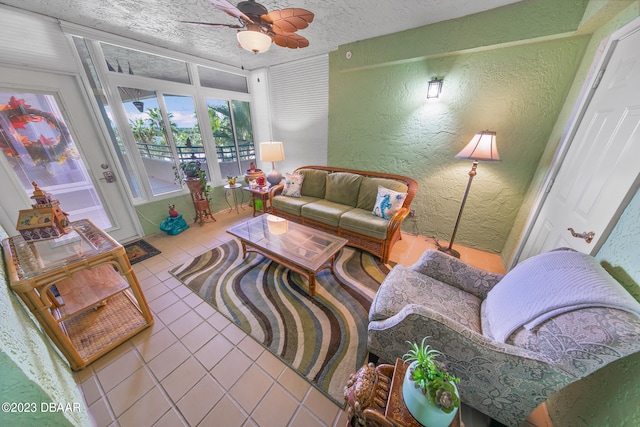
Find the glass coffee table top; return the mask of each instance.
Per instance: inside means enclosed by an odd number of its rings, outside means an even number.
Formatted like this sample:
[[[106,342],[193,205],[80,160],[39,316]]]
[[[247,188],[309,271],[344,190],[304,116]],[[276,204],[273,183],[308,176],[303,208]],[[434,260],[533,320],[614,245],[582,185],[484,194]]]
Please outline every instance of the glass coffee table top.
[[[336,236],[295,223],[273,215],[268,214],[256,217],[226,230],[231,234],[246,242],[250,246],[258,248],[284,258],[291,262],[313,271],[317,270],[321,267],[347,243],[347,239]]]

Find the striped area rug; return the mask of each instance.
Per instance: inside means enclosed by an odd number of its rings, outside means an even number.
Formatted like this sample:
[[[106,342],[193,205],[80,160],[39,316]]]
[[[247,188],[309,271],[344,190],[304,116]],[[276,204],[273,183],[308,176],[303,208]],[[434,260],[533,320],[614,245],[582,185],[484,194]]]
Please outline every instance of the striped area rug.
[[[343,390],[350,375],[364,364],[367,354],[367,328],[369,307],[376,291],[390,269],[376,258],[359,250],[346,247],[338,254],[334,276],[327,268],[317,275],[316,294],[313,298],[308,296],[306,278],[255,253],[251,253],[243,261],[241,245],[233,239],[170,271],[177,278],[309,381],[339,405],[344,407]]]

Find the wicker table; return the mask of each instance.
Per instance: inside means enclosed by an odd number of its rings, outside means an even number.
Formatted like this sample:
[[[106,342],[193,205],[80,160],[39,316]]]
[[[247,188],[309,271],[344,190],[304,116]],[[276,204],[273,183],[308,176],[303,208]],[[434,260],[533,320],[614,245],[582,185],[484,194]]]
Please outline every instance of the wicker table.
[[[11,287],[18,294],[40,323],[47,334],[67,359],[74,370],[81,369],[153,323],[153,318],[123,247],[88,220],[80,220],[71,223],[74,231],[57,239],[32,242],[27,242],[20,236],[9,237],[2,242]]]

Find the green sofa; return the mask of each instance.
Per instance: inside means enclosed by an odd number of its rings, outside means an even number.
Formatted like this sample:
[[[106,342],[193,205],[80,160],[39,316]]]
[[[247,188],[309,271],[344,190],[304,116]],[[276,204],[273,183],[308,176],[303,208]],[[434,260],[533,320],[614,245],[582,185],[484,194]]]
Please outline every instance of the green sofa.
[[[348,239],[348,245],[362,249],[379,257],[382,262],[387,263],[394,243],[401,238],[401,225],[410,212],[410,205],[418,189],[417,182],[411,178],[399,175],[320,166],[304,166],[295,170],[292,175],[304,175],[299,198],[283,195],[284,183],[271,188],[270,201],[273,214]],[[379,186],[400,193],[406,193],[406,197],[401,207],[388,219],[372,214],[377,200]]]

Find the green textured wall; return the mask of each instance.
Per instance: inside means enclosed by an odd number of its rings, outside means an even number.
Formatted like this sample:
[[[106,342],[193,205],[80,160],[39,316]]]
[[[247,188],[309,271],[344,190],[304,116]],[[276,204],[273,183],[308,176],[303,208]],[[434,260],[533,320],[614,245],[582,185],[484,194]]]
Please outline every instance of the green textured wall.
[[[481,163],[475,177],[456,239],[457,243],[498,253],[502,251],[523,200],[589,41],[589,35],[566,35],[578,27],[588,2],[541,0],[520,3],[488,12],[343,46],[330,55],[329,136],[329,165],[402,174],[413,177],[419,184],[419,191],[412,205],[416,212],[417,232],[446,241],[450,237],[472,163],[453,158],[478,130],[497,131],[497,141],[502,163]],[[441,99],[432,102],[425,99],[426,84],[434,76],[444,77],[444,86]]]
[[[175,204],[176,209],[183,217],[189,226],[198,226],[198,223],[194,224],[195,212],[194,207],[189,194],[185,194],[164,200],[136,206],[136,212],[140,221],[145,236],[160,232],[159,224],[168,217],[168,206],[170,203]],[[229,208],[225,196],[225,189],[221,186],[219,187],[214,187],[210,206],[213,213],[219,212]],[[244,204],[250,200],[250,194],[244,191],[242,193]],[[233,204],[232,198],[229,198],[229,202]]]

